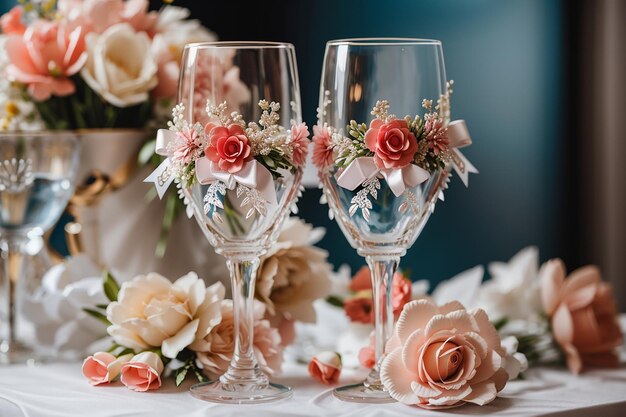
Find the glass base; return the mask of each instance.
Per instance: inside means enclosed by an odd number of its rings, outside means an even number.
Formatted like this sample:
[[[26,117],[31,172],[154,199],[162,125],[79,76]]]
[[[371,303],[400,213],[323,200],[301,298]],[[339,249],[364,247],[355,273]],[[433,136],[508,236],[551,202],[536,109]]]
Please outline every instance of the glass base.
[[[336,388],[333,392],[335,397],[343,401],[362,403],[391,403],[396,401],[380,385],[375,386],[364,383],[349,385]]]
[[[195,385],[190,388],[191,395],[196,398],[207,401],[219,403],[238,404],[254,404],[270,402],[286,399],[291,397],[293,393],[292,388],[278,384],[270,383],[262,385],[256,385],[248,386],[225,384],[218,380],[216,381]]]
[[[33,364],[39,361],[39,357],[32,349],[22,343],[16,342],[9,343],[5,342],[0,342],[0,365],[19,364]]]

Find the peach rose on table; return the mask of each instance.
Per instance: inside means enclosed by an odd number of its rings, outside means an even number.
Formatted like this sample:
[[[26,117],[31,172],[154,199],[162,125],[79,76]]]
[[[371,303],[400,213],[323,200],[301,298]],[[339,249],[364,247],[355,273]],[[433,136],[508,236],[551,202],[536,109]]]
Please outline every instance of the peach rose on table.
[[[559,259],[554,259],[545,263],[540,270],[541,295],[544,311],[550,317],[553,336],[565,355],[568,367],[575,374],[580,373],[584,366],[594,366],[615,367],[619,365],[619,355],[617,350],[623,343],[623,335],[618,322],[618,313],[611,285],[603,282],[598,268],[594,266],[585,266],[574,271],[566,278],[565,264]]]
[[[502,390],[509,377],[504,367],[505,355],[498,333],[484,311],[479,309],[467,312],[459,302],[452,302],[438,307],[429,300],[418,300],[406,305],[396,325],[393,335],[386,346],[387,355],[383,360],[380,373],[383,384],[393,398],[402,403],[427,408],[437,408],[457,406],[467,402],[483,405],[494,400],[498,392]]]
[[[138,351],[154,348],[161,348],[163,355],[168,358],[174,358],[185,348],[208,335],[221,320],[221,305],[225,292],[224,284],[216,283],[207,288],[203,280],[192,272],[180,278],[173,283],[156,273],[142,275],[122,284],[118,296],[118,300],[109,304],[107,308],[107,317],[111,324],[107,330],[114,341],[120,345]]]
[[[133,356],[127,363],[122,366],[120,380],[125,386],[132,390],[140,392],[157,389],[161,386],[161,376],[164,366],[160,356],[150,351],[146,351]]]
[[[40,101],[47,100],[51,95],[66,96],[75,92],[75,84],[68,78],[80,71],[87,60],[87,55],[84,51],[81,29],[77,28],[71,31],[56,22],[36,21],[26,30],[22,36],[16,35],[9,36],[5,44],[9,65],[6,72],[9,79],[26,85],[29,93],[35,100]]]
[[[104,100],[117,107],[123,108],[146,102],[149,97],[149,92],[158,84],[157,73],[157,65],[150,51],[151,40],[145,32],[137,32],[128,23],[121,23],[112,26],[105,30],[102,34],[92,33],[87,34],[85,38],[87,52],[89,57],[84,67],[81,71],[81,75],[90,88],[100,95]]]
[[[309,375],[314,379],[326,385],[334,384],[338,382],[341,373],[342,365],[341,357],[338,353],[330,351],[325,351],[317,354],[312,358],[308,366]]]
[[[22,6],[14,6],[11,10],[0,17],[0,27],[3,34],[8,35],[23,35],[26,30],[26,26],[23,22],[23,10]]]
[[[365,135],[365,143],[368,149],[375,153],[374,158],[376,165],[379,169],[402,168],[409,164],[413,159],[418,147],[418,142],[414,135],[409,129],[406,121],[402,119],[395,119],[388,122],[384,122],[379,119],[374,119],[370,124],[370,126]]]
[[[242,168],[244,163],[252,159],[250,142],[241,126],[234,124],[227,127],[223,126],[217,126],[210,123],[204,128],[209,136],[209,144],[205,151],[206,157],[213,162],[217,164],[219,168],[232,174],[239,172]]]

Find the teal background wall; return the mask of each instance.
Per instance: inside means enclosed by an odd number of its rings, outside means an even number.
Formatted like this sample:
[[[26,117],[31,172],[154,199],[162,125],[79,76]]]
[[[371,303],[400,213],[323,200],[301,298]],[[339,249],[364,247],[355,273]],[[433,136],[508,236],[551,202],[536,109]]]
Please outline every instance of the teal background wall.
[[[524,246],[538,244],[543,258],[566,255],[569,225],[563,213],[566,206],[561,184],[568,179],[563,175],[567,117],[564,27],[564,2],[555,0],[449,0],[341,1],[335,0],[254,2],[240,1],[220,2],[178,1],[174,4],[187,7],[223,40],[280,40],[294,43],[297,51],[305,121],[314,125],[324,47],[328,39],[351,37],[420,37],[443,40],[448,78],[456,81],[452,104],[453,117],[466,119],[475,143],[464,152],[481,172],[471,178],[468,190],[458,179],[454,179],[443,203],[439,204],[421,236],[400,265],[413,271],[413,279],[430,279],[433,283],[480,263],[507,259]],[[318,205],[320,190],[309,189],[300,203],[301,216],[316,225],[327,227],[328,233],[320,245],[329,250],[333,264],[349,263],[355,268],[365,263],[347,243],[336,225],[327,218],[327,209]],[[11,3],[3,0],[0,5],[6,11]],[[152,2],[153,7],[159,7],[161,2]]]

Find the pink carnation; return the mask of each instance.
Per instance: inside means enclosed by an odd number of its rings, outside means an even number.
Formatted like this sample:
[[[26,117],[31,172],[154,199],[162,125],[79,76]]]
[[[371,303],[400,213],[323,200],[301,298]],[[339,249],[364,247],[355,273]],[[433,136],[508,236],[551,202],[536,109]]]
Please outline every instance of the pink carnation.
[[[84,51],[85,47],[80,27],[70,31],[63,26],[55,22],[37,21],[28,28],[23,36],[13,35],[9,37],[6,43],[6,50],[10,64],[7,69],[7,73],[10,79],[27,85],[29,93],[37,101],[47,100],[51,95],[64,96],[72,94],[75,90],[75,85],[69,78],[80,70],[87,60],[87,55]]]
[[[329,128],[325,126],[314,125],[313,130],[314,134],[312,139],[313,141],[313,151],[312,158],[313,162],[319,169],[323,169],[333,164],[333,148],[330,141],[331,132]]]
[[[434,117],[430,117],[426,116],[425,119],[424,131],[426,135],[426,139],[428,142],[429,146],[435,154],[447,150],[449,145],[449,140],[447,136],[447,128],[444,127],[441,119]]]
[[[377,167],[381,169],[398,168],[402,168],[410,163],[413,159],[418,147],[417,141],[414,135],[408,128],[406,121],[402,119],[394,119],[386,123],[379,119],[375,119],[370,123],[370,127],[365,134],[365,143],[368,149],[375,153],[375,162]]]
[[[308,151],[309,141],[309,132],[308,128],[305,123],[301,123],[292,125],[291,130],[292,157],[292,161],[295,166],[302,166],[305,164]]]
[[[192,128],[186,127],[181,131],[176,133],[176,140],[173,145],[172,159],[175,161],[179,161],[185,164],[189,164],[199,152],[200,148],[200,138],[197,132]]]
[[[210,123],[205,128],[209,136],[209,144],[205,151],[207,158],[213,162],[218,164],[219,168],[232,174],[239,172],[242,168],[244,163],[252,158],[249,140],[241,126],[234,124],[228,127],[214,125]]]

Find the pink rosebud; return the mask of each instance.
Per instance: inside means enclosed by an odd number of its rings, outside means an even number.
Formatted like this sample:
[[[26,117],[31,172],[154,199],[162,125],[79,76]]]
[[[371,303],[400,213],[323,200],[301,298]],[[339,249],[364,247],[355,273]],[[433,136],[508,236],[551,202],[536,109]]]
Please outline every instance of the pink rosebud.
[[[127,387],[135,391],[144,392],[149,390],[158,389],[161,385],[161,380],[160,376],[164,368],[161,358],[155,352],[147,351],[136,355],[127,363],[122,366],[121,371],[121,382]]]
[[[319,353],[312,358],[308,366],[308,370],[311,377],[326,385],[335,384],[338,380],[341,372],[342,366],[341,356],[338,353],[330,351],[325,351]]]
[[[374,119],[365,135],[365,143],[368,149],[375,153],[375,161],[376,165],[379,169],[402,168],[411,163],[418,148],[418,142],[414,135],[408,128],[407,122],[402,119],[394,119],[386,123],[379,119]]]
[[[121,368],[126,361],[132,357],[132,354],[120,356],[118,359],[110,353],[106,352],[98,352],[93,355],[85,359],[82,366],[83,375],[87,378],[90,384],[94,386],[110,382],[118,376]]]

